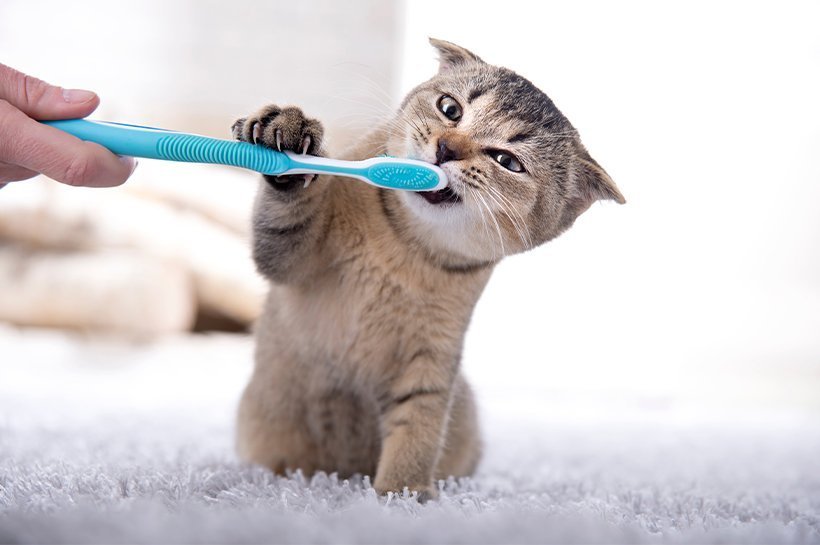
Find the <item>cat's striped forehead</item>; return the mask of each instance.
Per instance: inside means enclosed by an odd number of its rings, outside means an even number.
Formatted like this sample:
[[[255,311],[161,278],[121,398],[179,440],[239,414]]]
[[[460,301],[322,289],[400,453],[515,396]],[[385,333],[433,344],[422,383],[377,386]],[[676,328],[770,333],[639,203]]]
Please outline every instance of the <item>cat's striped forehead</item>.
[[[533,139],[556,133],[565,134],[574,131],[573,127],[547,95],[527,79],[506,68],[484,65],[470,77],[465,74],[460,78],[454,78],[453,83],[464,87],[458,91],[467,99],[468,104],[479,102],[484,104],[489,114],[504,117],[516,128],[517,133],[511,137],[513,141]]]

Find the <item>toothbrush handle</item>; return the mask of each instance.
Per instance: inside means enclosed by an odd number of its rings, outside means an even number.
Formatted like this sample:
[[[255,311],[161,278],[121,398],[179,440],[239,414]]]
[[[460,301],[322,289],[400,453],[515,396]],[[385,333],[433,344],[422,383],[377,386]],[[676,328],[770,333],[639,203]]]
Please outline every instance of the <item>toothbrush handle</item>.
[[[107,148],[114,153],[121,155],[185,162],[193,162],[219,164],[241,167],[272,175],[280,174],[290,169],[291,159],[283,153],[248,143],[213,138],[197,135],[139,126],[79,119],[44,121],[43,123],[67,132],[83,140],[97,143]]]

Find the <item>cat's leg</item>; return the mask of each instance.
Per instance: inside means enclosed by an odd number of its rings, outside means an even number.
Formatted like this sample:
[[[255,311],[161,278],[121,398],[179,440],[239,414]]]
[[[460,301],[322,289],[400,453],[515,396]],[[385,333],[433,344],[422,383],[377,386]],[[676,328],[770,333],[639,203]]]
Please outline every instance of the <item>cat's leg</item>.
[[[473,473],[480,459],[482,449],[477,410],[473,394],[469,385],[460,373],[453,386],[453,395],[448,426],[441,455],[434,474],[435,479],[445,479],[451,476],[457,477],[468,476]]]
[[[364,475],[374,475],[380,452],[380,441],[378,415],[375,402],[349,390],[327,384],[314,397],[308,414],[308,425],[318,447],[319,468],[331,473],[336,472],[341,478],[347,478],[356,473]]]
[[[281,357],[281,338],[272,345],[268,339],[261,339],[257,355],[257,367],[241,398],[237,420],[237,449],[242,459],[269,467],[279,474],[300,468],[307,476],[316,471],[336,472],[344,479],[356,473],[373,475],[376,469],[380,448],[378,413],[375,402],[338,386],[333,380],[328,380],[323,369],[311,371],[311,364],[289,356],[273,360],[269,357],[277,346]]]
[[[311,175],[265,176],[254,206],[253,223],[253,256],[260,273],[272,281],[283,283],[305,279],[316,266],[317,249],[329,227],[326,194],[327,185],[322,178]],[[241,141],[258,143],[277,150],[322,155],[323,127],[316,119],[306,118],[299,108],[269,105],[250,117],[238,119],[233,126],[234,137]]]
[[[319,458],[317,447],[310,435],[305,417],[305,390],[298,381],[286,380],[291,377],[284,377],[280,380],[273,380],[273,374],[256,371],[241,396],[237,418],[237,451],[242,459],[268,467],[278,474],[283,474],[288,470],[300,469],[308,476],[317,469]]]
[[[431,350],[421,349],[414,354],[402,365],[403,373],[394,380],[387,394],[382,396],[381,419],[382,447],[373,487],[379,492],[400,491],[405,487],[418,492],[421,501],[436,497],[437,493],[433,481],[434,473],[440,458],[451,405],[452,389],[455,373],[447,370],[456,367],[435,360]]]

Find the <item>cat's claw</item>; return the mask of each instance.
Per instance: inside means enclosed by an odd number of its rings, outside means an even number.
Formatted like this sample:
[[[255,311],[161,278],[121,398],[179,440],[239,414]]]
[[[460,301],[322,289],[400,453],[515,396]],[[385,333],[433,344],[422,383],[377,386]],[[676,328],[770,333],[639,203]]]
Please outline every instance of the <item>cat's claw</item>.
[[[302,150],[302,155],[307,155],[309,149],[313,139],[309,135],[304,137],[303,141]],[[303,188],[307,189],[312,182],[312,181],[316,179],[317,175],[313,175],[307,174],[305,177],[305,182]]]
[[[254,145],[259,143],[259,139],[262,133],[262,129],[260,128],[259,123],[254,123],[253,125],[253,129],[251,132],[251,137],[253,140]]]
[[[278,152],[282,152],[282,130],[277,128],[275,131],[275,141]]]
[[[252,130],[252,139],[254,144],[258,144],[259,142],[261,132],[260,125],[258,122],[254,124]]]

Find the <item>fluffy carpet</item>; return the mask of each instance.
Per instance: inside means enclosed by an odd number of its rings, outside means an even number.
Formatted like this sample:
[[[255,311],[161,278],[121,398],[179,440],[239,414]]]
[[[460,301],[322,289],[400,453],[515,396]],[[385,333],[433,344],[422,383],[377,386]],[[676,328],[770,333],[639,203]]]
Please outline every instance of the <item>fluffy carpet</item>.
[[[231,446],[233,405],[248,371],[249,341],[240,339],[207,343],[195,350],[177,344],[154,347],[44,342],[14,343],[17,356],[0,362],[0,543],[564,543],[820,543],[820,425],[805,415],[766,413],[766,417],[684,419],[667,408],[645,409],[639,417],[611,409],[594,419],[566,417],[572,411],[545,398],[523,404],[490,397],[483,402],[487,454],[475,478],[440,483],[441,499],[421,505],[410,494],[377,497],[366,477],[346,481],[331,475],[276,477],[264,469],[237,462]]]

